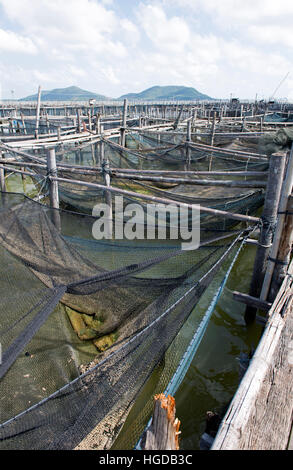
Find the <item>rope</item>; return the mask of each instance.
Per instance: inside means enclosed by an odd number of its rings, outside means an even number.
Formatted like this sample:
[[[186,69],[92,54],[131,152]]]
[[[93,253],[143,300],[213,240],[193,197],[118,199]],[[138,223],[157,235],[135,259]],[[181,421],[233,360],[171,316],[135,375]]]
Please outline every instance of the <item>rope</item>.
[[[173,376],[164,392],[165,395],[174,395],[178,389],[182,382],[196,353],[201,342],[210,320],[216,306],[230,275],[231,271],[248,236],[248,233],[243,239],[240,246],[235,255],[224,277],[209,306],[207,311],[189,344]],[[151,425],[152,418],[151,418],[145,428],[140,438],[135,447],[136,450],[141,450],[140,444],[141,444],[142,437],[147,429]],[[235,241],[230,248],[230,250],[239,239],[240,235]]]
[[[268,259],[269,260],[276,264],[282,265],[283,266],[287,266],[289,265],[289,261],[284,261],[274,258],[273,258],[269,256]]]
[[[168,385],[164,393],[166,395],[170,394],[173,395],[175,394],[182,382],[200,344],[209,323],[211,317],[227,282],[232,269],[246,240],[247,235],[242,241],[240,246],[235,255],[230,265],[220,286],[216,292],[210,304],[206,313],[203,318],[192,339],[176,371]]]
[[[102,366],[114,356],[118,354],[144,334],[160,321],[189,295],[192,291],[196,289],[200,283],[202,283],[205,278],[223,262],[227,255],[233,248],[238,241],[243,232],[233,241],[233,242],[228,249],[206,273],[186,292],[175,302],[158,317],[145,327],[133,336],[130,340],[123,344],[111,353],[104,359],[96,365],[56,391],[49,396],[10,419],[0,424],[0,428],[2,428],[18,419],[22,416],[39,407],[48,401],[56,397],[60,393],[65,392],[68,388],[86,377]],[[64,286],[59,286],[61,290]]]

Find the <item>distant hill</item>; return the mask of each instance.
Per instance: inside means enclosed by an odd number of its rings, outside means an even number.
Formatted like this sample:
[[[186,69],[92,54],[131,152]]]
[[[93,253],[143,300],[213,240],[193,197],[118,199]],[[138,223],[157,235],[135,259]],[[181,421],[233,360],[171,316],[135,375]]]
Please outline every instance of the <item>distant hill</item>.
[[[164,100],[168,101],[175,100],[189,101],[198,100],[212,100],[212,98],[207,95],[203,94],[199,92],[195,89],[191,87],[179,86],[154,86],[145,90],[140,93],[131,93],[123,95],[119,98],[120,100],[126,98],[130,100]]]
[[[101,100],[105,100],[110,99],[105,96],[87,91],[75,86],[71,86],[71,87],[55,89],[50,91],[43,90],[41,96],[41,101],[87,101],[90,99]],[[20,101],[37,101],[37,94],[33,94],[35,95],[28,96],[19,100]]]

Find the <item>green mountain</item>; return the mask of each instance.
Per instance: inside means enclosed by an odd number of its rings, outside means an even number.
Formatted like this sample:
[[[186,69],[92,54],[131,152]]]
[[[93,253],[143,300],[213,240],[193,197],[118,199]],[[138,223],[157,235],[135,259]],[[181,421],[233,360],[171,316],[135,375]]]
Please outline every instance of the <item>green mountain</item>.
[[[191,87],[179,86],[154,86],[150,88],[145,90],[140,93],[131,93],[123,95],[119,98],[120,100],[126,98],[130,100],[162,100],[169,101],[174,100],[178,101],[180,100],[184,101],[205,100],[212,100],[212,98],[206,95],[199,92],[195,89]]]
[[[41,96],[41,100],[44,101],[87,101],[90,99],[101,100],[105,100],[109,99],[105,96],[86,91],[80,88],[75,86],[71,86],[71,87],[56,89],[49,91],[43,90]],[[35,95],[28,96],[24,98],[20,99],[20,101],[37,101],[37,94],[33,94]]]

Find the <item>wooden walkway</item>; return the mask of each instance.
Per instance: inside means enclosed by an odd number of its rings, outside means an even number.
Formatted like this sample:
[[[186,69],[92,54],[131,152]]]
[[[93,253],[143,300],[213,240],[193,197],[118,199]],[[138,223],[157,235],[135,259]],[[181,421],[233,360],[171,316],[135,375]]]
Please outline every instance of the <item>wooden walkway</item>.
[[[280,450],[293,449],[293,432],[292,428],[293,408],[293,276],[293,261],[269,313],[269,318],[261,340],[249,367],[223,420],[211,450]]]

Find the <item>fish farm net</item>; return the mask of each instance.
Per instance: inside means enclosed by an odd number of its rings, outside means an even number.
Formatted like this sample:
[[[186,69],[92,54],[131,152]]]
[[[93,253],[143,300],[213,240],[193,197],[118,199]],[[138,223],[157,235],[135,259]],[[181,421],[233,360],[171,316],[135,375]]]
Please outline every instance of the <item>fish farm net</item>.
[[[195,251],[183,251],[179,242],[171,240],[95,240],[90,232],[95,218],[87,215],[51,209],[19,194],[2,193],[0,203],[1,275],[0,288],[2,301],[0,337],[3,353],[0,369],[1,407],[0,441],[2,449],[74,449],[90,436],[104,448],[108,448],[113,442],[132,407],[143,390],[147,390],[159,371],[165,370],[157,384],[169,381],[184,351],[184,341],[177,339],[209,286],[217,280],[224,265],[237,248],[237,242],[244,229],[225,232],[228,237],[216,242],[219,232],[209,233],[210,242],[203,236],[204,243]],[[147,410],[132,425],[132,445],[138,437],[146,418]],[[166,360],[175,343],[177,347],[171,363]],[[111,434],[110,442],[104,437]]]

